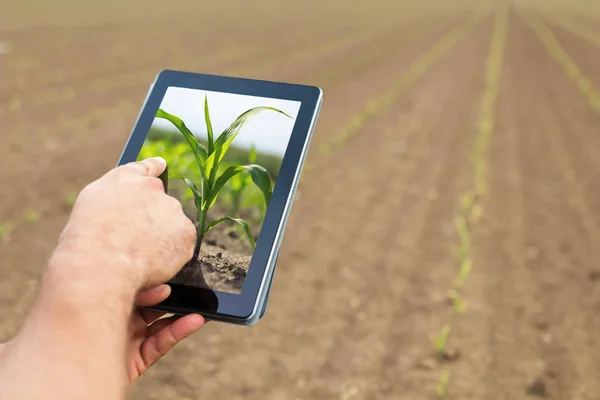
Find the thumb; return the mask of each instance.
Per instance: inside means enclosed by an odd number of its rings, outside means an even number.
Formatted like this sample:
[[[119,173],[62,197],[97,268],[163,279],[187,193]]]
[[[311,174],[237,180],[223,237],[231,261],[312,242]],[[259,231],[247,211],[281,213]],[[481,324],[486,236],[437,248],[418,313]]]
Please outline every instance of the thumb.
[[[153,157],[137,162],[133,162],[129,164],[131,166],[137,171],[141,174],[152,177],[158,177],[166,168],[167,164],[164,158],[160,157]]]

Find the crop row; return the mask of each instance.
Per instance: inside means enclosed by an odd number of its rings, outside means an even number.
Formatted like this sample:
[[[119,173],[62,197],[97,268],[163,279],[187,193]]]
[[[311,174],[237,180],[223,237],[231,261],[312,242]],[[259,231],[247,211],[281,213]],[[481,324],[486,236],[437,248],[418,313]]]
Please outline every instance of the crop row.
[[[388,40],[376,46],[371,46],[367,47],[367,52],[361,52],[355,61],[343,64],[337,68],[327,69],[316,75],[311,79],[321,86],[325,86],[353,73],[360,70],[388,57],[393,50],[397,51],[406,45],[414,42],[420,39],[427,34],[432,32],[430,25],[433,23],[441,23],[449,18],[455,18],[453,14],[435,16],[434,20],[429,21],[429,25],[420,20],[415,23],[417,26],[415,31],[411,31],[409,35],[402,35],[404,27],[395,32],[387,38]],[[400,32],[400,39],[395,35]],[[463,14],[462,10],[456,14]]]
[[[77,117],[65,116],[58,119],[58,129],[67,133],[76,134],[86,130],[90,126],[100,123],[110,118],[118,118],[132,115],[136,111],[134,104],[130,101],[123,99],[118,102],[107,107],[101,107],[95,108],[84,114]],[[129,84],[138,84],[147,83],[147,77],[139,75],[137,73],[127,77],[123,80],[129,80]],[[73,91],[64,91],[64,96],[68,95],[71,100],[76,96]],[[121,82],[113,80],[112,85],[117,86],[121,85]],[[107,90],[107,87],[98,86],[98,89]],[[294,56],[297,52],[293,52],[290,56]],[[304,51],[303,55],[308,55]],[[344,64],[349,66],[349,63]]]
[[[225,50],[228,55],[237,53],[240,58],[264,53],[276,44],[282,49],[288,46],[297,47],[320,37],[338,33],[344,34],[349,30],[360,30],[361,25],[349,24],[331,29],[329,24],[319,24],[328,28],[312,32],[308,35],[303,31],[295,31],[274,41],[275,28],[258,30],[258,35],[246,39],[252,41],[253,46],[243,46],[231,36],[227,34],[229,27],[222,31],[210,25],[202,28],[210,33],[209,40],[203,38],[206,32],[193,28],[170,30],[169,42],[165,42],[164,29],[155,29],[150,36],[138,38],[135,42],[125,42],[121,40],[111,47],[110,51],[102,51],[100,59],[96,61],[94,51],[88,46],[80,46],[65,50],[70,53],[88,56],[83,61],[93,68],[82,68],[81,64],[56,67],[44,65],[44,59],[36,59],[33,55],[27,54],[25,56],[13,55],[20,58],[10,61],[7,66],[13,66],[11,70],[6,69],[13,77],[11,86],[3,87],[4,91],[12,89],[22,94],[26,84],[32,89],[39,91],[42,85],[60,84],[84,82],[100,75],[113,75],[162,63],[166,60],[177,60],[182,58],[199,59],[198,54],[207,55],[211,60]],[[34,71],[41,66],[46,68],[37,80]],[[52,58],[57,59],[57,53],[66,49],[53,49]],[[127,64],[123,66],[123,57],[136,54],[136,57],[128,57]],[[110,37],[99,36],[101,40],[110,43]],[[168,45],[166,49],[160,43]],[[139,51],[146,48],[151,51]],[[239,56],[240,52],[245,56]],[[213,50],[218,48],[219,52]]]
[[[496,102],[499,94],[503,63],[508,33],[509,19],[508,9],[502,9],[495,14],[494,28],[486,65],[485,88],[481,101],[476,136],[471,155],[471,165],[473,173],[473,182],[471,188],[459,198],[459,211],[454,220],[458,241],[458,247],[456,254],[457,271],[451,287],[447,295],[453,306],[454,314],[449,322],[443,325],[438,334],[432,337],[433,346],[440,360],[451,360],[455,359],[447,346],[452,328],[452,321],[458,316],[466,312],[466,302],[463,298],[462,291],[471,273],[473,266],[472,230],[479,221],[483,211],[481,204],[482,197],[486,194],[486,184],[488,151],[495,123],[495,114]],[[450,370],[446,368],[442,372],[437,385],[437,395],[440,400],[447,397]]]
[[[600,96],[598,92],[591,84],[589,80],[582,73],[579,68],[562,47],[547,26],[525,15],[520,15],[523,20],[528,24],[545,46],[548,52],[557,63],[561,66],[564,73],[573,83],[581,94],[587,101],[592,109],[596,114],[600,114]],[[564,156],[564,152],[560,151],[556,161],[560,164],[560,170],[563,174],[565,182],[576,182],[581,180],[578,177],[572,161],[567,157]],[[572,188],[575,207],[580,210],[583,215],[593,215],[590,205],[586,200],[586,195],[584,187],[580,185],[577,185]],[[588,233],[590,237],[596,237],[599,233],[599,227],[592,218],[583,218],[582,223],[583,227]],[[556,146],[560,147],[560,150],[564,150],[565,144],[561,142],[561,138],[557,136],[554,140],[550,140],[549,143],[556,148]]]
[[[368,35],[361,33],[352,37],[348,37],[338,43],[332,43],[328,46],[318,49],[318,52],[327,55],[335,51],[348,49],[356,56],[350,62],[344,63],[336,68],[325,69],[310,78],[310,81],[322,86],[326,85],[350,74],[360,68],[382,59],[401,47],[409,40],[415,40],[424,34],[431,31],[430,26],[463,14],[465,10],[455,10],[442,12],[433,7],[425,13],[399,24],[395,24],[391,30],[387,27],[379,29]],[[300,52],[297,58],[293,56],[284,58],[286,62],[310,58],[316,51],[312,48],[307,48],[304,52]],[[280,68],[280,59],[265,60],[267,62],[259,68]],[[241,68],[237,70],[228,71],[228,74],[236,75],[241,74],[249,69]],[[406,31],[411,26],[416,27],[416,35],[413,30]]]
[[[122,98],[117,104],[112,104],[107,107],[98,107],[80,116],[74,117],[70,116],[66,116],[58,118],[58,129],[70,133],[80,133],[86,130],[90,126],[96,125],[106,119],[123,117],[131,115],[135,112],[135,107],[132,102]],[[384,52],[377,49],[377,47],[370,46],[370,43],[364,43],[368,50],[362,53],[355,59],[345,60],[341,63],[342,67],[337,72],[337,68],[330,68],[338,73],[328,75],[329,81],[316,82],[321,85],[328,84],[345,77],[349,75],[357,69],[379,59]],[[141,82],[141,77],[137,76],[137,80]],[[385,48],[386,53],[391,49]],[[391,40],[389,44],[394,44]],[[48,128],[45,130],[50,130],[53,128]]]
[[[238,64],[242,61],[258,58],[257,54],[261,56],[257,61],[256,69],[276,68],[283,57],[287,62],[304,60],[317,53],[327,54],[336,49],[358,45],[372,41],[376,42],[380,35],[388,33],[389,27],[385,26],[371,33],[367,34],[353,25],[348,25],[334,32],[342,31],[331,41],[320,41],[317,47],[312,46],[315,40],[323,36],[323,32],[317,31],[307,39],[305,34],[300,42],[278,47],[276,51],[272,50],[273,42],[268,42],[258,51],[253,47],[240,52],[239,46],[229,47],[228,51],[222,52],[212,55],[209,63],[202,67],[206,69],[219,68],[225,64]],[[115,77],[108,74],[103,74],[87,82],[84,90],[76,89],[77,79],[69,85],[40,91],[38,84],[30,95],[23,91],[11,98],[5,106],[9,112],[20,112],[28,106],[35,109],[54,104],[70,102],[88,93],[97,94],[105,94],[112,90],[129,88],[147,82],[158,70],[154,61],[160,61],[165,58],[165,54],[157,52],[158,57],[153,61],[144,60],[138,65],[146,67],[142,69],[127,67],[128,72],[122,73]],[[175,43],[168,52],[173,53],[167,58],[177,60],[187,59],[186,63],[178,62],[178,68],[194,70],[197,63],[196,58],[190,58],[189,47],[186,43]],[[247,71],[248,67],[234,67],[219,73],[230,75],[240,75]],[[67,72],[59,70],[50,72],[59,81],[66,80]],[[282,57],[278,54],[272,55],[287,48],[295,49],[290,53]],[[350,30],[351,34],[346,33]]]
[[[319,150],[321,154],[327,156],[343,145],[348,139],[365,126],[369,121],[395,102],[411,86],[429,70],[442,56],[448,52],[476,25],[487,15],[487,12],[483,15],[479,12],[467,22],[454,27],[420,57],[419,57],[390,89],[379,95],[374,98],[367,99],[361,112],[357,114],[334,135],[331,140],[321,146]]]
[[[31,96],[22,90],[16,95],[9,99],[6,105],[7,109],[12,112],[20,112],[25,106],[30,105],[34,108],[71,101],[88,93],[105,93],[113,89],[121,89],[134,86],[145,81],[159,70],[155,65],[166,58],[177,60],[190,60],[184,63],[178,62],[178,68],[193,70],[198,65],[196,57],[191,57],[189,50],[189,44],[185,41],[175,41],[169,47],[169,57],[165,57],[165,52],[151,52],[154,56],[151,60],[143,59],[139,62],[135,63],[136,67],[127,66],[128,73],[119,73],[119,77],[111,76],[111,72],[122,71],[123,66],[113,62],[105,64],[112,66],[111,71],[105,71],[102,76],[97,76],[88,83],[84,79],[91,79],[89,75],[81,76],[81,81],[86,83],[86,89],[82,91],[75,88],[80,79],[71,80],[70,85],[66,87],[61,87],[39,91],[40,82],[30,85],[32,89]],[[372,34],[365,34],[363,25],[348,24],[334,31],[340,33],[334,42],[324,41],[315,49],[312,44],[317,39],[323,36],[323,31],[314,31],[312,35],[302,35],[297,43],[290,43],[278,47],[279,51],[289,47],[300,49],[292,51],[291,60],[302,59],[317,52],[326,54],[341,45],[348,46],[373,38],[390,28],[386,26],[381,27]],[[228,47],[228,51],[211,55],[210,63],[202,68],[219,68],[221,65],[256,58],[258,53],[261,57],[259,68],[276,66],[282,57],[272,57],[265,61],[265,56],[272,55],[273,42],[259,39],[253,42],[264,44],[258,52],[255,46],[248,47],[245,51],[240,52],[240,46],[225,46],[226,43],[216,47],[221,48]],[[43,73],[51,76],[50,81],[57,83],[65,82],[69,74],[63,69],[58,68]],[[231,71],[223,72],[232,75],[243,74],[248,68],[235,68]],[[30,82],[29,74],[27,79],[19,79],[20,75],[13,78],[15,81]],[[427,12],[426,17],[435,14],[434,9]],[[93,68],[95,76],[99,68]]]
[[[20,112],[27,104],[35,108],[71,101],[87,93],[105,93],[113,89],[120,89],[133,86],[145,81],[159,70],[156,65],[166,58],[177,61],[178,68],[193,70],[198,65],[197,58],[191,56],[189,43],[185,41],[175,41],[169,47],[169,54],[167,58],[164,52],[152,52],[153,57],[136,62],[134,67],[128,64],[126,73],[122,73],[123,66],[113,62],[105,64],[113,67],[98,76],[98,68],[93,69],[95,75],[88,74],[71,80],[69,86],[39,91],[39,82],[31,86],[31,96],[22,90],[8,101],[7,109],[12,112]],[[313,31],[312,35],[301,34],[297,42],[289,43],[289,36],[273,52],[273,42],[259,38],[253,42],[263,44],[258,50],[255,46],[246,47],[240,52],[240,46],[225,42],[215,47],[222,49],[226,47],[226,51],[211,55],[210,61],[203,68],[218,68],[224,65],[259,58],[257,69],[276,67],[283,57],[273,54],[288,48],[294,49],[291,54],[285,56],[286,62],[304,59],[315,53],[327,53],[341,47],[348,47],[374,39],[389,30],[388,26],[382,26],[370,33],[364,33],[365,25],[347,24],[335,30],[334,41],[320,41],[316,49],[312,44],[324,35],[323,31]],[[66,70],[58,68],[44,73],[51,76],[50,80],[59,83],[65,82],[69,75]],[[234,69],[222,73],[233,75],[243,74],[248,68],[232,68]],[[80,81],[86,83],[86,90],[78,91],[75,87]],[[119,72],[118,77],[111,76],[111,72]],[[84,81],[95,76],[89,83]],[[184,58],[190,62],[181,63]],[[22,79],[23,83],[30,80]]]
[[[524,13],[520,13],[519,16],[533,31],[545,47],[550,56],[558,63],[564,73],[574,84],[579,92],[586,100],[594,111],[600,115],[600,94],[593,86],[590,80],[581,70],[561,45],[552,32],[544,23]],[[586,35],[581,37],[589,41],[592,36]],[[565,26],[567,30],[571,30]],[[591,43],[596,44],[596,42]]]
[[[560,15],[569,15],[586,21],[592,23],[600,21],[600,9],[597,2],[586,0],[571,0],[568,2],[561,0],[520,0],[515,3],[518,7],[524,9],[526,8],[537,13]]]
[[[116,65],[113,72],[118,72],[118,74],[113,74],[109,71],[91,79],[84,79],[46,90],[32,89],[31,93],[20,91],[8,101],[8,111],[15,112],[40,108],[54,104],[60,104],[72,101],[88,94],[105,94],[112,90],[123,89],[146,83],[161,69],[157,66],[167,60],[174,60],[178,68],[185,69],[194,65],[198,65],[199,58],[190,52],[186,42],[170,46],[168,53],[160,52],[151,52],[155,55],[152,60],[144,60],[131,66]],[[304,36],[296,43],[290,43],[282,40],[279,46],[274,47],[274,43],[269,40],[264,41],[256,40],[263,45],[258,47],[220,46],[220,51],[213,53],[202,66],[206,69],[213,69],[256,59],[260,56],[259,63],[264,62],[264,58],[269,56],[274,57],[276,52],[298,46],[303,50],[308,44],[309,48],[320,35],[310,35],[308,40]],[[66,78],[66,74],[58,74],[59,77]],[[321,45],[329,43],[326,39]],[[98,71],[94,68],[94,73]],[[292,54],[299,51],[295,50]]]
[[[600,33],[596,31],[591,29],[586,25],[574,20],[567,16],[561,15],[559,16],[546,16],[549,22],[592,44],[600,49]]]

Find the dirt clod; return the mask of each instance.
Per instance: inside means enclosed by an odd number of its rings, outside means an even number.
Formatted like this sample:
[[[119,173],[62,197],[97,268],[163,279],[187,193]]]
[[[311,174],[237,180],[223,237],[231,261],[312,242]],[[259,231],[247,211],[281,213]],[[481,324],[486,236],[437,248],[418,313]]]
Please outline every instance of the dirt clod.
[[[547,397],[548,393],[547,392],[547,386],[543,378],[541,377],[535,377],[531,382],[527,388],[527,394],[532,396],[541,397]]]
[[[545,320],[541,319],[537,319],[535,320],[534,320],[533,324],[537,329],[542,330],[544,331],[549,329],[550,327],[549,323]]]
[[[592,282],[596,282],[596,281],[600,280],[600,270],[593,270],[588,273],[588,280]]]
[[[460,353],[458,350],[454,349],[447,349],[441,356],[442,360],[448,362],[452,362],[458,360],[460,357]]]
[[[546,377],[553,379],[557,378],[557,375],[555,371],[551,369],[546,369],[545,374]]]

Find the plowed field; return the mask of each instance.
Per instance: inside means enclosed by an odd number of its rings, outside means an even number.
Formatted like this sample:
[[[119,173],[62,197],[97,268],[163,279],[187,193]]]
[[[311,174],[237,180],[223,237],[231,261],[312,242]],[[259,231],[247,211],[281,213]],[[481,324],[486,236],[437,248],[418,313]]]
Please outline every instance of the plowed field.
[[[46,5],[29,15],[16,4],[6,5],[9,24],[0,27],[0,182],[0,340],[13,335],[33,298],[42,269],[67,218],[73,194],[115,165],[153,76],[166,68],[314,84],[324,89],[324,104],[285,236],[266,317],[254,328],[212,323],[173,350],[134,385],[129,397],[136,399],[436,399],[502,399],[598,399],[600,381],[600,110],[600,11],[551,7],[544,2],[397,2],[378,0],[372,4],[303,2],[286,7],[274,1],[218,3],[209,12],[190,1],[182,2],[184,17],[160,0],[134,5],[107,4],[108,10],[86,10],[69,0],[62,0],[57,7],[70,5],[72,16],[54,12]],[[230,12],[238,6],[244,18]]]

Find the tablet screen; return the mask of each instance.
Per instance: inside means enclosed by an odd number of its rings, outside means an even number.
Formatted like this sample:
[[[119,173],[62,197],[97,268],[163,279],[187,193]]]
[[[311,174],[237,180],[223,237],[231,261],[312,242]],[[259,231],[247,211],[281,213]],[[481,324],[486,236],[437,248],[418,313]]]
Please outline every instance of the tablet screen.
[[[168,164],[168,193],[180,200],[187,216],[196,223],[197,231],[195,255],[170,282],[177,284],[204,288],[231,293],[240,293],[246,276],[270,198],[288,145],[301,103],[294,101],[176,87],[168,87],[138,157],[139,160],[155,156],[162,156]]]

